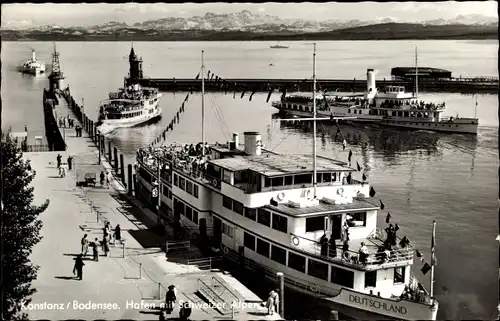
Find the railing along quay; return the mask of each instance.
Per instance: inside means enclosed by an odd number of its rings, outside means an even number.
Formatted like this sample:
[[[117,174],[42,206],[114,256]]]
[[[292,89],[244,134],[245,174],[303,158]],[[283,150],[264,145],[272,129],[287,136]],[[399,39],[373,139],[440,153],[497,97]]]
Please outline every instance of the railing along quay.
[[[250,92],[268,92],[272,90],[276,92],[286,89],[286,91],[310,91],[312,87],[312,81],[307,79],[222,79],[210,79],[205,81],[205,90],[210,91],[220,91],[230,93],[235,91],[241,94],[242,91]],[[484,78],[476,78],[462,79],[458,78],[433,80],[423,79],[419,79],[419,91],[424,92],[446,92],[469,93],[498,93],[499,83],[498,79],[492,79]],[[163,91],[201,91],[201,79],[151,78],[137,79],[140,85],[150,87],[156,87]],[[366,91],[366,80],[362,79],[324,79],[317,81],[318,87],[329,92],[341,91]],[[384,80],[377,80],[377,86],[380,90],[386,86],[404,86],[407,91],[411,91],[415,86],[415,82],[408,80]]]

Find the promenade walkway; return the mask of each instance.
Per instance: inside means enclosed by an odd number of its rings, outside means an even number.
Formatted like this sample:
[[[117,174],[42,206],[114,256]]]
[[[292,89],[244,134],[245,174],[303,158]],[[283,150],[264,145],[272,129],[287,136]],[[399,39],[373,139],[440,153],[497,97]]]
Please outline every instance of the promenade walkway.
[[[31,259],[33,263],[40,266],[37,280],[32,283],[37,291],[26,311],[32,319],[126,319],[145,320],[158,319],[158,306],[164,300],[167,287],[173,283],[178,288],[178,300],[189,301],[199,305],[193,307],[191,319],[196,320],[229,319],[231,315],[224,315],[206,305],[196,294],[201,280],[208,282],[214,277],[222,279],[227,286],[224,296],[229,292],[236,295],[242,302],[234,317],[238,319],[280,319],[277,315],[265,316],[265,309],[260,306],[261,300],[228,274],[213,270],[205,270],[200,266],[188,265],[186,261],[201,258],[201,252],[192,246],[190,250],[166,257],[163,248],[170,235],[157,235],[150,229],[156,225],[152,219],[153,215],[136,201],[132,201],[123,194],[124,189],[110,170],[111,187],[102,186],[77,188],[76,183],[87,172],[99,173],[111,168],[105,159],[101,159],[102,166],[98,164],[98,152],[94,144],[84,131],[82,137],[76,137],[74,129],[67,129],[65,135],[68,148],[66,152],[24,153],[24,157],[30,160],[36,175],[34,182],[35,204],[43,203],[45,199],[50,199],[50,207],[39,217],[43,222],[42,241],[34,247]],[[80,240],[86,232],[90,240],[102,239],[102,230],[105,221],[109,221],[113,227],[120,223],[124,243],[111,246],[110,257],[100,256],[99,261],[84,260],[83,281],[75,280],[73,273],[74,257],[81,251]],[[57,153],[62,154],[64,163],[69,155],[74,157],[74,166],[65,178],[59,178],[56,166]],[[64,116],[71,113],[61,98],[57,113]],[[169,316],[175,320],[178,316],[178,308]],[[109,305],[91,307],[89,303]]]

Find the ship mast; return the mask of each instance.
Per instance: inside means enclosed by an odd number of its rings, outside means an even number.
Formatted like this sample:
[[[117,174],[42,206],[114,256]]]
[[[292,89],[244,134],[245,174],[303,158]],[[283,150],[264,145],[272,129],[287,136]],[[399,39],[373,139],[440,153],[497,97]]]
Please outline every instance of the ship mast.
[[[418,98],[418,50],[416,46],[415,48],[415,98],[419,99]]]
[[[202,120],[202,156],[206,155],[205,154],[205,109],[204,102],[205,84],[204,80],[205,75],[204,56],[204,50],[202,50],[201,53],[201,63],[202,61],[201,70],[201,92],[202,94],[201,98],[202,116],[201,114]]]
[[[314,43],[313,46],[313,103],[313,184],[314,200],[317,196],[317,177],[316,150],[316,124],[317,126],[316,119],[317,115],[316,96],[316,43]]]

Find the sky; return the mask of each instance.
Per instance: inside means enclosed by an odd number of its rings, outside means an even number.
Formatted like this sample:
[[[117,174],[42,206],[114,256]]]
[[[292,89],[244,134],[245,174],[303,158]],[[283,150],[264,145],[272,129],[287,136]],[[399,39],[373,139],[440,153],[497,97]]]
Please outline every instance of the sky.
[[[452,19],[459,15],[476,14],[493,17],[497,16],[497,1],[491,1],[457,2],[449,1],[443,2],[404,2],[382,3],[369,2],[355,3],[337,3],[333,2],[319,3],[292,3],[284,5],[280,3],[214,3],[196,4],[192,3],[172,4],[140,4],[136,3],[120,4],[8,4],[2,5],[2,27],[13,26],[19,27],[23,26],[27,27],[54,24],[60,26],[89,26],[114,21],[132,23],[169,17],[187,17],[199,15],[204,15],[208,12],[217,13],[233,13],[248,10],[254,13],[267,14],[285,19],[330,20],[374,20],[378,18],[390,18],[396,21],[415,21],[441,19]]]

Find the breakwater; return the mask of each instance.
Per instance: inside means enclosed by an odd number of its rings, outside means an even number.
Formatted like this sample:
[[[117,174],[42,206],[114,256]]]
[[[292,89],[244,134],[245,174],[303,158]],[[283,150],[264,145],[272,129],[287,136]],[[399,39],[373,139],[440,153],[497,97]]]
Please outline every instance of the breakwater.
[[[45,133],[47,141],[48,149],[51,151],[66,151],[66,146],[64,138],[58,126],[57,120],[58,118],[56,110],[56,105],[58,105],[59,101],[55,93],[44,88],[43,97],[43,110],[45,126]]]
[[[212,75],[205,80],[205,90],[210,91],[240,92],[244,91],[253,92],[285,91],[311,91],[312,85],[312,79],[221,79]],[[467,93],[498,93],[499,81],[495,79],[471,78],[452,78],[454,79],[436,80],[419,80],[418,85],[419,91],[426,92],[444,92]],[[140,85],[150,87],[156,87],[163,91],[201,91],[201,79],[151,78],[142,78],[140,79],[135,79]],[[318,88],[322,90],[333,91],[354,91],[358,92],[362,91],[366,91],[367,85],[366,80],[358,79],[319,79],[317,83]],[[411,91],[415,86],[415,81],[405,80],[384,80],[377,81],[377,87],[381,89],[387,86],[404,86],[407,91]],[[132,84],[131,79],[127,78],[125,80],[126,84]]]

